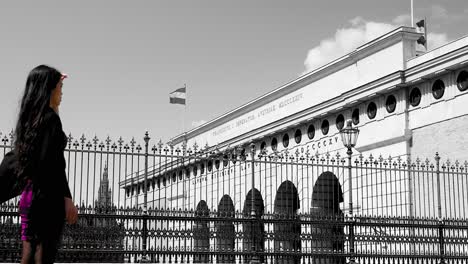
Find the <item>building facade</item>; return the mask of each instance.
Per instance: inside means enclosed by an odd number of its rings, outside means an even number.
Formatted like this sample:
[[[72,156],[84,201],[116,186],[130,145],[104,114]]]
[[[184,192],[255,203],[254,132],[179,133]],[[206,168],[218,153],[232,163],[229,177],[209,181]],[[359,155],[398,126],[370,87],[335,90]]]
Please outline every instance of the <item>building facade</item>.
[[[464,149],[467,143],[468,115],[468,37],[463,37],[428,52],[420,52],[416,40],[422,35],[413,28],[400,27],[361,46],[349,53],[215,119],[172,139],[173,151],[178,149],[185,159],[164,163],[155,163],[148,175],[149,179],[148,200],[153,208],[195,209],[201,206],[214,210],[244,211],[251,205],[247,203],[252,192],[258,191],[265,212],[282,212],[309,213],[318,210],[347,211],[351,209],[360,214],[381,214],[399,216],[437,216],[437,210],[430,207],[424,195],[437,187],[436,177],[422,177],[412,176],[400,169],[389,170],[397,162],[429,169],[429,164],[456,164],[458,169],[468,157]],[[467,183],[460,179],[453,178],[442,183],[447,190],[438,199],[442,203],[447,202],[452,194],[460,197],[453,210],[442,212],[445,216],[466,217],[467,195],[462,193]],[[350,180],[345,164],[339,163],[347,155],[339,134],[348,119],[361,132],[353,152],[355,177]],[[126,189],[127,204],[143,205],[143,173],[137,173],[120,185]],[[348,194],[351,188],[356,193],[352,199]],[[378,175],[372,173],[379,165],[381,169]],[[196,146],[188,151],[196,156],[187,154],[187,146]],[[327,199],[328,191],[333,193],[328,204]],[[350,198],[354,208],[349,208]],[[461,187],[455,191],[451,186]],[[389,166],[388,171],[381,166]],[[347,181],[352,181],[352,188]]]

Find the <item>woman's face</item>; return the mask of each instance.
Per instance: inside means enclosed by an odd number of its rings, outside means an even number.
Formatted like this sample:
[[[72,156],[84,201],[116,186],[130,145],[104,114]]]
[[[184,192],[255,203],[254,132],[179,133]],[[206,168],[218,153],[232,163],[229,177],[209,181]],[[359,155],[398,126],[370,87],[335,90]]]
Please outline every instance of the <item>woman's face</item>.
[[[59,109],[58,108],[60,105],[62,97],[62,90],[63,82],[63,78],[61,78],[57,85],[52,91],[50,102],[50,107]]]

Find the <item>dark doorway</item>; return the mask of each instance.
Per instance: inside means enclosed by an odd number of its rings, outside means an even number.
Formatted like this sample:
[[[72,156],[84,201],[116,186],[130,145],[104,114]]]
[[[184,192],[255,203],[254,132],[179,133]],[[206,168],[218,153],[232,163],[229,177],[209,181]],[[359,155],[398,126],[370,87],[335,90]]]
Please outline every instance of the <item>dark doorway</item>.
[[[343,252],[344,248],[344,217],[339,204],[343,202],[343,195],[340,183],[337,177],[331,172],[323,172],[318,178],[314,186],[312,195],[311,216],[323,219],[325,218],[329,220],[321,224],[316,224],[311,227],[311,233],[313,234],[312,249],[319,252]],[[329,258],[322,258],[319,262],[334,264],[340,264],[345,263],[345,257],[334,257],[330,256]]]
[[[217,263],[234,263],[235,259],[234,253],[235,237],[235,230],[233,222],[235,215],[235,211],[233,202],[229,195],[224,195],[220,201],[218,205],[218,211],[217,215],[218,219],[216,223],[216,250],[219,252],[225,252],[231,254],[224,254],[218,255]]]
[[[279,187],[276,194],[274,205],[274,211],[277,218],[282,220],[274,224],[274,229],[275,241],[274,246],[275,252],[286,252],[297,251],[301,249],[301,240],[300,242],[301,226],[297,214],[297,210],[299,209],[300,205],[298,194],[296,186],[290,181],[284,181]],[[275,260],[275,262],[285,264],[300,263],[300,256],[278,256]]]
[[[193,227],[194,247],[194,251],[201,253],[199,254],[194,254],[193,259],[193,263],[205,263],[209,262],[208,254],[203,254],[203,252],[209,252],[209,242],[210,234],[208,225],[208,221],[203,218],[209,217],[209,210],[207,204],[203,199],[198,204],[196,208],[195,215],[195,219]]]
[[[244,217],[253,221],[251,222],[243,222],[243,231],[244,235],[243,246],[244,251],[264,252],[264,226],[260,220],[264,213],[264,202],[261,194],[259,190],[254,189],[248,192],[244,201],[243,214]],[[244,259],[244,263],[249,263],[252,259],[252,255],[246,255]],[[256,258],[262,263],[264,263],[264,259],[263,254]],[[254,209],[255,217],[252,216],[252,209]],[[252,204],[252,192],[253,194],[254,201]]]

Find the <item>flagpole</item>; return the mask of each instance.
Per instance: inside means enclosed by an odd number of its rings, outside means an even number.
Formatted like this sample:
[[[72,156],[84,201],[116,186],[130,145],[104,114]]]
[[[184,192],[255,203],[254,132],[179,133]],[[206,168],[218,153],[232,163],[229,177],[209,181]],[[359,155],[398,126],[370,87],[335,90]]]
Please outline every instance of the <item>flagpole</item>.
[[[427,19],[425,16],[424,21],[424,34],[425,40],[426,40],[424,45],[427,53],[427,46],[428,42],[427,33]]]
[[[185,94],[185,102],[184,106],[183,123],[183,139],[186,146],[187,143],[185,127],[186,109],[187,109],[187,90],[186,85],[184,82]]]
[[[414,27],[414,9],[413,0],[411,0],[411,27]]]

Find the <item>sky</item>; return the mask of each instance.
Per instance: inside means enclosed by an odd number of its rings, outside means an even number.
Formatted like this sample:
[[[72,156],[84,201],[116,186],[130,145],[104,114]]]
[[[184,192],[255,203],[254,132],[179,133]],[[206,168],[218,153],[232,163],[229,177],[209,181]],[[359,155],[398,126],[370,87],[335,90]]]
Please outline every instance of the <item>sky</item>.
[[[88,140],[95,136],[102,140],[108,136],[115,141],[120,135],[128,142],[133,136],[137,142],[143,142],[144,132],[149,131],[151,143],[166,142],[171,138],[232,110],[332,60],[344,55],[360,45],[401,25],[410,26],[410,0],[381,1],[371,0],[338,1],[334,0],[322,1],[239,0],[233,1],[216,0],[182,1],[119,1],[113,0],[91,1],[47,1],[1,1],[0,6],[0,128],[2,137],[14,127],[26,78],[30,70],[39,64],[48,64],[69,75],[64,84],[60,114],[65,132],[78,139],[83,133]],[[415,21],[427,17],[429,49],[439,46],[468,34],[468,5],[465,0],[414,0]],[[187,85],[187,106],[169,104],[169,93]]]

